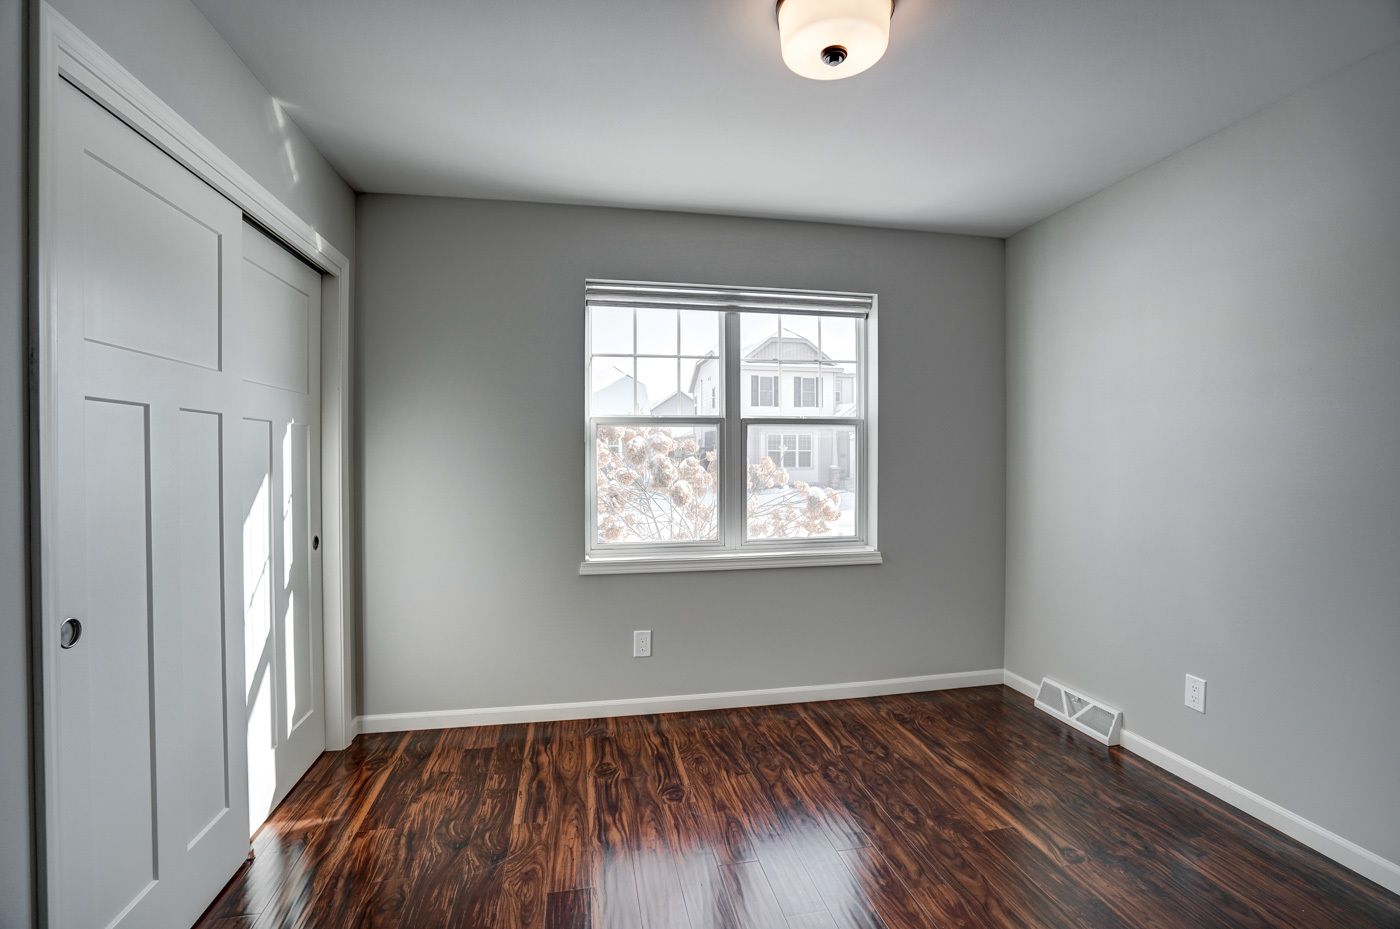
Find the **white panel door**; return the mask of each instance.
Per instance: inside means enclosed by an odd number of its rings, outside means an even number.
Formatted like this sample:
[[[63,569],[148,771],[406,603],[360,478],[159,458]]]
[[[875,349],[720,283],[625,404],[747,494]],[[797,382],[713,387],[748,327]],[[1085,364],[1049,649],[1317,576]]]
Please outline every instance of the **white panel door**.
[[[51,903],[53,929],[186,929],[247,857],[247,802],[237,444],[241,437],[241,335],[236,314],[242,257],[241,214],[234,206],[72,86],[59,81],[54,116],[53,303],[46,331],[46,416],[41,422],[45,485],[46,584],[58,615],[47,615],[43,647],[52,700],[46,707]]]
[[[241,328],[244,338],[240,469],[239,479],[242,526],[245,669],[244,684],[248,711],[249,829],[253,833],[325,748],[321,582],[320,526],[320,276],[246,221],[243,228]]]

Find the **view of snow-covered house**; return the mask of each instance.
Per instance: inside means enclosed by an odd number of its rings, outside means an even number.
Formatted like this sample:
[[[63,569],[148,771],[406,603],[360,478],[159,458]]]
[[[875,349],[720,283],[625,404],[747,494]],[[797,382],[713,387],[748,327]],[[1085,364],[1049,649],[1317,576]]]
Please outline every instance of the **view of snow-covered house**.
[[[756,340],[746,340],[741,352],[740,409],[744,419],[781,418],[790,422],[749,426],[748,464],[755,465],[768,456],[795,480],[843,489],[851,485],[856,436],[854,425],[803,425],[803,418],[859,417],[860,406],[857,394],[858,374],[853,326],[850,320],[789,316],[761,316],[751,322],[745,313],[744,336],[760,335]],[[698,399],[699,415],[721,414],[720,365],[717,357],[706,358],[697,363],[688,392]],[[845,323],[851,336],[830,341],[847,346],[850,359],[843,361],[818,345],[817,339],[833,334]]]
[[[696,415],[696,403],[693,396],[685,392],[675,392],[652,406],[650,411],[652,415]]]
[[[793,314],[740,313],[739,416],[748,421],[745,457],[752,476],[748,490],[753,513],[779,504],[790,506],[799,494],[836,492],[841,515],[822,531],[824,535],[854,535],[859,435],[856,423],[829,421],[862,417],[858,326],[851,318]],[[666,417],[725,417],[735,411],[727,410],[719,348],[721,341],[720,314],[659,309],[595,307],[591,318],[591,416],[652,416],[662,425]]]
[[[635,410],[650,412],[651,407],[646,386],[638,383],[632,376],[618,367],[604,365],[600,371],[595,368],[594,377],[595,388],[592,397],[592,410],[597,413],[620,414],[631,414]],[[599,377],[602,373],[601,386]]]

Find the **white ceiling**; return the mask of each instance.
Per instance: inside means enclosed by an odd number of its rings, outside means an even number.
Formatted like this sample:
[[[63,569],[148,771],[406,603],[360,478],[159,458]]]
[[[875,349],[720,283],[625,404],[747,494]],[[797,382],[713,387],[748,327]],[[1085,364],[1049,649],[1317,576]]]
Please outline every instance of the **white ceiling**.
[[[794,76],[780,62],[773,0],[193,0],[349,183],[357,190],[643,207],[1005,235],[1014,232],[1399,39],[1400,0],[897,0],[887,57],[867,73],[840,82],[814,82]]]

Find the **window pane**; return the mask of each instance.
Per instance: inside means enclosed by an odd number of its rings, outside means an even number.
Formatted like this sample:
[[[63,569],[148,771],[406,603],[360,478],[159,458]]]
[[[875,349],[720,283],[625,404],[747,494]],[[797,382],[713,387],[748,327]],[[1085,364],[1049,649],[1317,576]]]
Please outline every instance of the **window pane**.
[[[659,354],[674,355],[678,354],[678,319],[677,310],[641,308],[636,310],[637,318],[637,354]]]
[[[859,364],[853,363],[823,364],[821,368],[823,415],[844,416],[861,416],[857,386],[859,382]]]
[[[633,369],[634,362],[633,358],[594,357],[591,367],[592,396],[590,400],[590,413],[595,416],[618,415],[629,415],[634,413],[634,392]]]
[[[849,538],[857,535],[857,436],[855,426],[804,426],[800,423],[750,425],[747,435],[747,502],[746,539],[804,538]]]
[[[680,311],[681,331],[681,346],[680,350],[682,354],[701,356],[706,355],[718,355],[721,347],[719,329],[722,313],[706,311],[688,311]]]
[[[667,415],[692,415],[694,410],[688,399],[678,396],[678,379],[677,358],[660,359],[637,358],[638,391],[638,412],[642,414]]]
[[[745,354],[741,362],[742,379],[749,387],[742,399],[741,415],[755,417],[772,416],[837,416],[834,385],[829,378],[839,366],[843,371],[854,366],[843,365],[825,369],[828,359],[818,344],[825,318],[815,315],[741,313],[741,331]],[[775,379],[771,396],[767,393],[766,384],[761,401],[753,377]],[[849,324],[847,335],[854,333],[855,320],[846,320]]]
[[[784,403],[783,388],[778,376],[778,363],[774,361],[745,361],[741,366],[740,389],[740,412],[742,416],[770,416],[779,415],[780,405]],[[791,386],[790,381],[787,387],[786,406],[791,404]]]
[[[633,312],[630,308],[594,307],[591,309],[592,331],[591,349],[594,354],[633,354]]]
[[[721,367],[718,358],[707,358],[703,359],[681,359],[681,389],[691,396],[696,405],[698,415],[723,415],[720,385],[721,377]]]
[[[745,359],[769,359],[776,360],[778,356],[778,346],[776,340],[778,332],[778,316],[773,314],[751,313],[740,313],[741,349]]]
[[[679,390],[693,407],[695,412],[700,413],[701,377],[697,375],[703,374],[702,359],[682,358],[679,363],[680,372],[679,377]]]
[[[766,455],[777,468],[795,468],[797,464],[796,436],[791,434],[768,433],[765,441]]]
[[[785,344],[782,353],[783,360],[817,361],[818,327],[819,317],[788,314],[784,314],[780,316],[782,331],[782,337]]]
[[[785,399],[789,399],[792,409],[808,415],[817,414],[819,406],[817,380],[815,376],[793,375],[785,378],[789,396]]]
[[[823,366],[774,361],[750,360],[743,363],[741,369],[741,415],[747,417],[836,416],[831,371]]]
[[[858,358],[857,329],[858,322],[855,318],[837,317],[824,317],[821,321],[821,348],[827,359],[839,361],[850,361]]]
[[[661,424],[646,427],[598,426],[596,447],[597,526],[598,542],[605,544],[714,541],[718,538],[716,475],[720,466],[717,460],[717,429],[712,426],[671,426]]]

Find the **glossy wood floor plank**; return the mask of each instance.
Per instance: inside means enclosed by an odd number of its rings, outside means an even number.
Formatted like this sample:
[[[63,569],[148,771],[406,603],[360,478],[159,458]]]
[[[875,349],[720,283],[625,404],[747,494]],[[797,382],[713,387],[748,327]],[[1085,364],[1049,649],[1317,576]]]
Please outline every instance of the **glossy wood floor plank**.
[[[990,687],[825,703],[362,736],[345,752],[323,755],[273,814],[253,843],[256,855],[210,907],[197,929],[1011,929],[1400,929],[1400,898],[1132,755],[1100,745],[1034,710],[1029,700],[1005,687]]]
[[[678,868],[687,913],[692,927],[703,926],[719,929],[740,929],[739,918],[730,897],[715,857],[697,842],[681,853]]]
[[[1105,901],[1129,921],[1148,929],[1160,919],[1133,906],[1133,901],[1145,894],[1149,896],[1179,895],[1197,927],[1256,925],[1258,913],[1203,880],[1191,886],[1164,887],[1174,876],[1163,865],[1158,843],[1142,838],[1131,822],[1117,822],[1108,833],[1098,828],[1104,820],[1077,812],[1064,816],[1059,790],[1069,776],[1064,770],[1051,770],[1042,764],[1018,764],[1000,755],[983,754],[973,742],[961,741],[928,746],[929,758],[969,778],[969,771],[981,775],[984,782],[979,799],[1001,822],[1012,823],[1041,853],[1062,865],[1092,876]],[[1091,786],[1076,782],[1077,792],[1092,794]],[[950,778],[941,783],[946,788],[962,780]],[[985,777],[995,772],[996,780]]]
[[[246,916],[236,916],[216,919],[208,921],[203,924],[210,929],[250,929],[253,925],[253,921],[252,917]]]
[[[837,924],[829,913],[823,912],[788,918],[787,923],[788,929],[838,929]]]
[[[590,892],[584,888],[549,893],[547,897],[544,929],[591,929],[591,921]]]
[[[726,888],[737,912],[739,924],[744,929],[786,929],[787,921],[759,863],[755,861],[742,861],[737,863],[722,865],[720,870]]]

